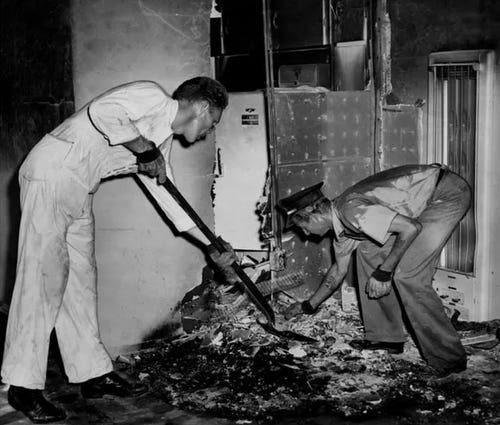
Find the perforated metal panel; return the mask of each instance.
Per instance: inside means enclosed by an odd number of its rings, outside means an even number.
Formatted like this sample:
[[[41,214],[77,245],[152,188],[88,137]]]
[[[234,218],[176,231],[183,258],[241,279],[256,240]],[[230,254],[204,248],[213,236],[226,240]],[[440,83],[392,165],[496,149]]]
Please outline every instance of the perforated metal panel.
[[[324,146],[324,154],[328,157],[339,160],[342,158],[350,157],[358,161],[364,158],[373,158],[374,147],[373,136],[373,97],[371,92],[357,92],[334,92],[328,93],[328,108],[326,118],[328,125],[328,142]]]
[[[330,92],[314,93],[307,91],[287,91],[281,90],[276,92],[276,169],[278,192],[278,197],[282,198],[313,184],[321,181],[325,182],[324,192],[327,197],[334,198],[350,186],[373,172],[373,100],[371,92]],[[306,278],[306,284],[302,288],[305,297],[315,289],[332,263],[331,246],[330,238],[317,241],[306,239],[294,232],[283,233],[283,248],[287,254],[287,267],[283,274],[301,270]]]
[[[302,93],[298,92],[288,93],[284,92],[277,95],[276,100],[276,122],[277,132],[276,136],[278,165],[297,162],[301,163],[320,160],[322,155],[322,143],[327,136],[327,125],[326,116],[327,106],[326,93]]]
[[[421,126],[422,118],[422,109],[411,105],[401,105],[388,108],[384,108],[383,113],[382,154],[380,168],[382,170],[401,165],[408,164],[415,164],[421,162],[419,149],[420,149],[422,134]]]

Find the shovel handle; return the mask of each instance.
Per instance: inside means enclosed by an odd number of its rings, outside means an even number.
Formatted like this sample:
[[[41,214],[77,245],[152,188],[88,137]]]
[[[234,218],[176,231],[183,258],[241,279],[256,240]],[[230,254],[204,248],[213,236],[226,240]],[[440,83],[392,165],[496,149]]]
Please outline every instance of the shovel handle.
[[[226,250],[223,244],[199,216],[189,203],[179,191],[172,181],[167,177],[163,185],[180,206],[189,216],[200,230],[207,238],[214,247],[221,253],[226,251]],[[232,262],[231,266],[243,283],[245,291],[252,301],[262,312],[270,323],[275,324],[275,317],[274,312],[263,296],[237,262]]]
[[[223,245],[216,236],[204,222],[199,216],[189,203],[179,191],[172,181],[167,177],[163,185],[181,207],[189,216],[200,230],[207,238],[214,247],[220,252],[224,252],[225,250]]]

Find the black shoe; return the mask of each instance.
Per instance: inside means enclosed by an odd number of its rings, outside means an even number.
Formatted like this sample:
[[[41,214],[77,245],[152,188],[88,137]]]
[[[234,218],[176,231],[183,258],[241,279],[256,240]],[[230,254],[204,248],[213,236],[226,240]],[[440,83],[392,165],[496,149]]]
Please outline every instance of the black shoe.
[[[439,378],[443,378],[453,373],[459,373],[465,371],[467,368],[467,363],[466,361],[462,361],[445,367],[435,367],[433,368],[437,377]]]
[[[81,384],[81,393],[84,398],[101,398],[105,395],[109,395],[121,397],[133,397],[138,396],[147,392],[147,388],[145,385],[139,384],[132,385],[113,371],[109,373],[99,377],[91,379]]]
[[[404,342],[388,342],[361,340],[353,340],[348,344],[352,347],[358,350],[384,350],[391,354],[399,354],[403,353],[404,349]]]
[[[41,390],[29,389],[23,387],[19,387],[11,385],[8,391],[8,402],[13,408],[24,413],[34,424],[42,424],[55,422],[63,420],[66,418],[66,413],[61,409],[57,407],[44,398]]]

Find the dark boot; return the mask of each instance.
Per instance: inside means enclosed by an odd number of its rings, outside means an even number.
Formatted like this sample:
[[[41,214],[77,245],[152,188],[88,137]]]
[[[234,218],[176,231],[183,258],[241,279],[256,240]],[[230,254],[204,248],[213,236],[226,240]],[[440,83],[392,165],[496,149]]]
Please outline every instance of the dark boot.
[[[28,389],[11,385],[8,391],[8,402],[13,408],[24,413],[34,424],[42,424],[55,422],[63,420],[66,418],[66,413],[61,409],[57,407],[44,398],[41,390]]]
[[[455,373],[459,373],[465,371],[467,368],[467,359],[460,361],[440,367],[432,367],[433,371],[434,369],[435,375],[439,378],[443,378],[451,374]]]
[[[81,393],[84,398],[101,398],[105,395],[109,395],[121,397],[133,397],[138,396],[147,392],[147,388],[145,385],[139,384],[132,385],[114,372],[109,373],[99,377],[91,379],[81,384]]]
[[[385,342],[379,341],[357,340],[353,340],[348,344],[352,347],[359,350],[384,350],[391,354],[399,354],[403,353],[404,349],[404,342]]]

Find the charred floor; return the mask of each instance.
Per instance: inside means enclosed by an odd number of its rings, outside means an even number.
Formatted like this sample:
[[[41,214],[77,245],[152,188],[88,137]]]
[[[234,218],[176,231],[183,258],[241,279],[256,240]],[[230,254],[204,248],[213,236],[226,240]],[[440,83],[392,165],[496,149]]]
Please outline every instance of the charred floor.
[[[122,375],[148,384],[150,393],[134,399],[107,398],[95,401],[86,401],[81,397],[78,385],[67,384],[57,353],[57,344],[52,344],[46,394],[51,400],[64,406],[68,413],[66,424],[291,424],[496,424],[500,424],[500,348],[498,340],[500,321],[480,322],[467,322],[452,320],[463,338],[468,355],[468,368],[465,372],[439,377],[423,362],[415,345],[408,341],[403,354],[390,355],[383,351],[359,351],[349,345],[350,340],[362,338],[362,327],[358,310],[352,306],[346,312],[338,298],[331,298],[315,316],[304,316],[286,321],[281,313],[292,300],[285,292],[275,292],[270,300],[277,315],[277,328],[289,330],[313,338],[317,342],[309,343],[281,338],[268,333],[258,324],[259,312],[242,295],[223,286],[205,285],[202,290],[188,295],[181,306],[184,328],[173,338],[154,341],[138,352],[120,356],[116,360],[116,367]],[[22,424],[30,422],[7,405],[5,385],[0,392],[0,424]],[[292,285],[297,280],[293,278],[284,284]],[[265,292],[265,283],[259,288]]]

